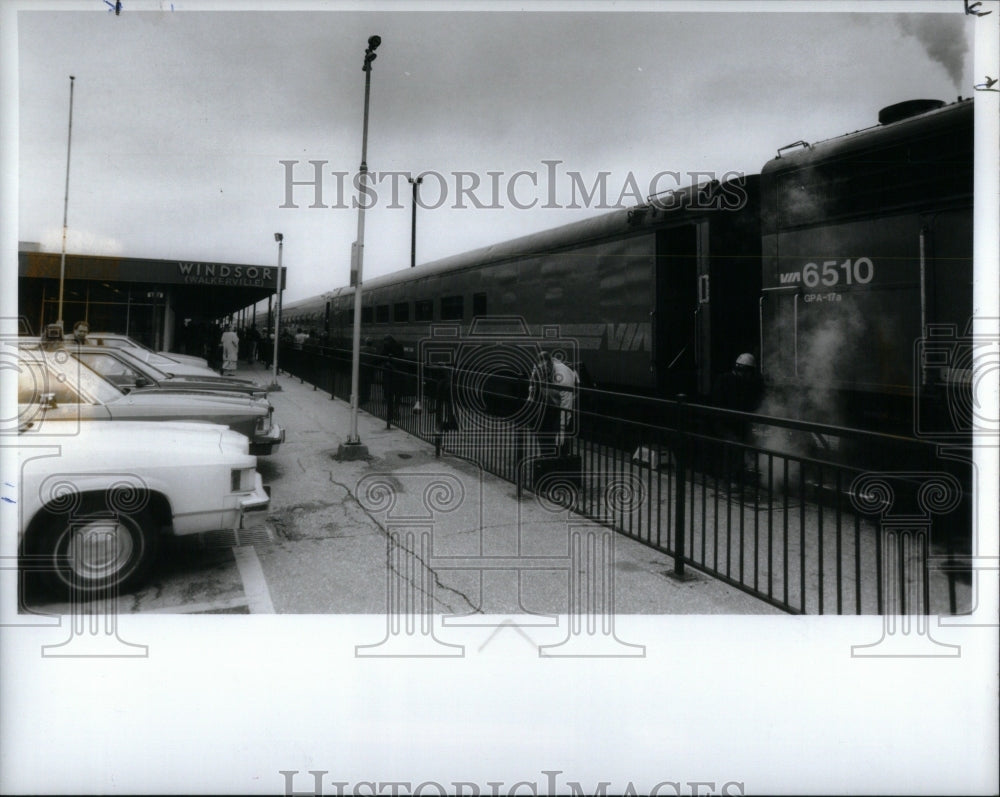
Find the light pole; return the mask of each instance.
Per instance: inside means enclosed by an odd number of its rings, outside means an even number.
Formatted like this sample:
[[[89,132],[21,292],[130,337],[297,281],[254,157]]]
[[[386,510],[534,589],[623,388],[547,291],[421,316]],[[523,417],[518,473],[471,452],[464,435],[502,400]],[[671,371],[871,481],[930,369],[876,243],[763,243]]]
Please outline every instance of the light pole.
[[[70,165],[72,122],[73,97],[75,78],[71,74],[68,136],[67,143],[67,158],[64,201],[64,213],[62,235],[62,248],[61,252],[58,309],[58,318],[57,323],[64,328],[63,313],[63,307],[67,226],[68,196]]]
[[[361,444],[358,430],[360,341],[364,242],[364,222],[365,204],[364,191],[368,176],[368,170],[366,161],[371,71],[371,62],[376,59],[375,51],[381,43],[381,39],[377,34],[369,37],[363,64],[365,75],[362,151],[359,173],[358,224],[356,247],[357,258],[354,305],[352,357],[351,418],[349,435],[346,443],[340,446],[339,455],[347,460],[368,456],[367,448]]]
[[[411,268],[415,267],[416,224],[417,199],[418,193],[418,187],[422,182],[422,175],[415,178],[408,178],[409,183],[412,185],[412,208],[411,231]]]
[[[281,315],[282,301],[282,264],[283,234],[277,231],[273,236],[278,245],[277,294],[276,311],[274,333],[274,340],[272,348],[272,382],[269,387],[269,391],[282,391],[281,387],[277,381]]]

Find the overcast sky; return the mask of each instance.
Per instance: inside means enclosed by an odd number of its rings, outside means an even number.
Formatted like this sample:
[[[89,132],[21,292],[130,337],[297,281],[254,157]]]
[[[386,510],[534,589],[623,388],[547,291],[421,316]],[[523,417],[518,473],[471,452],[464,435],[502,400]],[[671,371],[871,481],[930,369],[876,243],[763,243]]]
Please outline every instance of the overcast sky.
[[[69,252],[257,264],[276,262],[275,230],[284,232],[289,302],[346,284],[358,217],[353,182],[360,163],[364,88],[363,53],[370,34],[383,37],[372,72],[368,165],[372,173],[427,171],[418,212],[417,261],[424,262],[601,212],[596,196],[570,209],[574,172],[588,193],[606,171],[606,204],[633,204],[647,195],[654,176],[665,171],[653,189],[691,183],[689,171],[756,173],[778,148],[795,141],[827,138],[874,124],[880,107],[917,96],[949,100],[972,93],[972,28],[955,2],[950,14],[840,13],[611,13],[609,4],[592,13],[269,11],[189,12],[197,3],[131,2],[118,18],[96,0],[85,11],[25,11],[18,16],[20,141],[20,240],[60,250],[69,102],[69,74],[75,76],[68,224]],[[411,202],[406,178],[382,177],[366,217],[365,277],[369,278],[409,266]],[[292,208],[286,205],[286,179],[313,180],[313,160],[323,161],[321,209],[313,185],[292,187]],[[475,201],[458,195],[459,184],[480,182]]]

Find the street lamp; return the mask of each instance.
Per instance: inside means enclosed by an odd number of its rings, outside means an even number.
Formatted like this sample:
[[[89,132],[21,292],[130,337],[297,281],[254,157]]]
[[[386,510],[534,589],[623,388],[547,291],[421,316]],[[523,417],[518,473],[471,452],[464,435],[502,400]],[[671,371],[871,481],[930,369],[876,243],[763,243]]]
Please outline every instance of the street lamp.
[[[281,315],[283,286],[282,285],[282,265],[283,233],[275,232],[274,238],[278,245],[277,291],[278,295],[276,306],[275,326],[274,331],[274,340],[272,348],[272,382],[269,387],[269,391],[282,391],[281,387],[277,381]]]
[[[369,37],[362,68],[365,74],[362,151],[359,173],[358,225],[356,247],[356,272],[354,308],[352,358],[351,419],[349,435],[346,444],[340,445],[339,454],[343,459],[354,459],[366,457],[368,453],[367,448],[361,444],[358,431],[360,342],[361,314],[363,274],[365,200],[363,195],[368,176],[368,169],[366,161],[371,73],[371,63],[377,57],[374,52],[381,43],[381,39],[377,34]]]
[[[422,175],[415,178],[408,178],[408,182],[412,185],[412,209],[411,232],[411,268],[415,267],[416,222],[417,199],[418,193],[418,187],[422,182]]]

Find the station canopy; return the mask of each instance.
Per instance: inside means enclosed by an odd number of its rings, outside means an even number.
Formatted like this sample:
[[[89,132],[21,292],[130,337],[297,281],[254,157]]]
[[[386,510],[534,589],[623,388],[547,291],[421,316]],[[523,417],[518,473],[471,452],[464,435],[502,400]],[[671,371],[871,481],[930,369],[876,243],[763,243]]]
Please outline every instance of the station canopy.
[[[147,295],[169,292],[169,303],[177,318],[218,319],[251,306],[275,293],[278,285],[278,267],[274,265],[224,263],[183,260],[167,260],[66,254],[64,285],[78,292],[81,286],[86,289],[87,295],[98,300],[116,297],[119,302],[126,293],[134,300]],[[61,254],[56,253],[21,251],[19,255],[19,279],[24,297],[26,284],[47,284],[46,301],[51,301],[52,283],[58,284]],[[281,284],[284,288],[286,270],[281,268]]]

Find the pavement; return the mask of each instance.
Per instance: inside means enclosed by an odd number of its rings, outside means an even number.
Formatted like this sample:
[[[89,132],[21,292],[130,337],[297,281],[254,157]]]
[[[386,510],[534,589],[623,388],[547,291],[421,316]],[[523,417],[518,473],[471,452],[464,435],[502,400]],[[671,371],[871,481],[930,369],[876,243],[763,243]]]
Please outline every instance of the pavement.
[[[686,580],[673,578],[673,558],[526,491],[519,497],[515,486],[447,453],[436,459],[433,445],[396,428],[385,429],[385,421],[360,410],[357,433],[369,456],[352,462],[338,459],[338,448],[350,435],[350,405],[283,372],[277,380],[282,390],[270,392],[275,421],[286,429],[286,440],[273,455],[257,460],[264,482],[273,486],[269,518],[276,532],[274,544],[254,546],[269,599],[260,605],[277,613],[323,613],[384,614],[411,621],[422,612],[444,615],[445,621],[460,625],[500,616],[518,616],[518,626],[530,619],[542,626],[555,615],[582,614],[594,621],[614,615],[651,614],[782,614],[764,602],[688,567]],[[237,376],[271,384],[271,372],[260,363],[250,366],[241,362]]]

